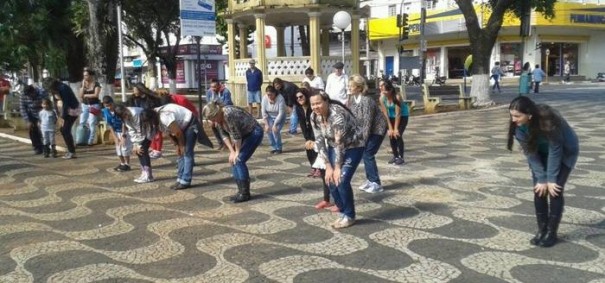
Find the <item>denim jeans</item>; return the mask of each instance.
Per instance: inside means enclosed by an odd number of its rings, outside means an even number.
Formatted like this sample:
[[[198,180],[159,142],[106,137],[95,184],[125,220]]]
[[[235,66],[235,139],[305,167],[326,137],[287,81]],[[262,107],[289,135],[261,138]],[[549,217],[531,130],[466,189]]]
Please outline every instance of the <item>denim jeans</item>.
[[[298,117],[296,113],[296,107],[299,107],[295,105],[293,105],[290,117],[290,122],[289,133],[292,134],[296,133],[297,132],[298,124]]]
[[[281,131],[283,126],[285,122],[284,120],[280,121],[275,121],[275,117],[268,116],[267,120],[268,120],[269,127],[268,140],[269,138],[270,145],[273,149],[274,150],[282,150],[282,146]],[[277,133],[273,132],[273,127],[274,123],[276,125],[278,130]]]
[[[236,162],[232,167],[232,172],[235,180],[249,180],[250,178],[248,168],[246,164],[247,160],[252,156],[256,149],[261,143],[263,138],[263,130],[260,125],[257,125],[252,132],[243,138],[239,154]]]
[[[381,135],[371,134],[368,139],[363,155],[363,159],[366,176],[367,180],[381,185],[380,176],[379,178],[378,169],[376,163],[375,156],[380,148],[385,136]]]
[[[101,108],[100,107],[99,104],[92,104],[90,105],[86,104],[82,104],[82,112],[80,116],[80,119],[79,124],[83,127],[85,123],[88,127],[90,131],[89,137],[87,139],[88,144],[93,144],[96,133],[96,126],[98,121],[98,117],[97,116],[90,113],[90,108],[96,108],[97,110]]]
[[[141,167],[145,167],[146,166],[150,168],[151,168],[151,160],[149,156],[149,150],[151,142],[150,140],[146,139],[141,142],[140,149],[141,147],[141,153],[137,155],[140,163]]]
[[[340,182],[338,186],[333,183],[328,184],[334,201],[340,211],[340,212],[350,218],[355,219],[355,209],[354,198],[351,183],[354,174],[362,158],[364,151],[364,147],[360,147],[356,148],[350,148],[345,151],[343,164],[341,166],[341,173]],[[333,166],[335,158],[335,152],[333,147],[328,147],[328,155],[329,161]]]
[[[177,158],[177,182],[178,182],[184,185],[190,185],[192,178],[194,162],[194,149],[197,139],[197,128],[202,129],[197,118],[193,117],[194,120],[190,126],[184,131],[185,149],[183,156]]]

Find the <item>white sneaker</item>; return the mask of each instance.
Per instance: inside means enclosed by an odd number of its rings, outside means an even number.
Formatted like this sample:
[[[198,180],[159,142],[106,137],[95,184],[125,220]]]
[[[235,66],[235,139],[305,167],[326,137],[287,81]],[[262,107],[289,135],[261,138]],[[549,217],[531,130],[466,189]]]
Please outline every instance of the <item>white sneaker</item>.
[[[67,152],[63,157],[63,159],[72,159],[76,158],[75,153]]]
[[[376,193],[383,192],[384,190],[381,185],[378,184],[374,182],[371,182],[367,189],[365,191],[369,193]]]
[[[149,155],[151,159],[157,159],[161,157],[162,157],[162,152],[160,151],[155,151],[155,150],[151,152],[150,153]]]
[[[148,177],[148,175],[143,173],[139,178],[134,179],[134,182],[139,183],[147,183],[152,182],[155,180],[152,178]]]
[[[364,191],[368,189],[369,187],[371,182],[368,180],[366,180],[363,184],[358,187],[359,190],[363,190]]]

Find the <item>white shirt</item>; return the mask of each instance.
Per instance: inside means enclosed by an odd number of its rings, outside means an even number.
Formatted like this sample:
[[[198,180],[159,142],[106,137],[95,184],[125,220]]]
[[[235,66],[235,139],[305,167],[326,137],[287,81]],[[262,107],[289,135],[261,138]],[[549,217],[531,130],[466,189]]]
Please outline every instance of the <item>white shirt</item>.
[[[313,80],[311,80],[307,77],[306,77],[301,81],[304,82],[308,82],[311,87],[315,89],[319,89],[323,90],[325,87],[324,83],[321,77],[317,76],[314,76]]]
[[[338,77],[335,73],[332,73],[328,76],[325,91],[329,96],[332,100],[336,100],[341,102],[346,105],[348,98],[348,93],[347,95],[348,87],[348,76],[344,73]]]
[[[186,108],[179,105],[172,103],[170,103],[163,106],[155,108],[159,115],[160,123],[160,127],[161,131],[166,132],[170,132],[169,125],[174,122],[181,130],[185,130],[189,125],[193,116],[192,112]]]

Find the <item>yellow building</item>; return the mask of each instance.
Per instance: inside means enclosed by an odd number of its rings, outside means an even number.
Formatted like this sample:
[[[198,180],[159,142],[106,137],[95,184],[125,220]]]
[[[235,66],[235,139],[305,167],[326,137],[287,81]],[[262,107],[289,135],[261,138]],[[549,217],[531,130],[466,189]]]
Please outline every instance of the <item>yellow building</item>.
[[[578,78],[594,78],[598,72],[605,72],[605,5],[558,2],[555,7],[556,16],[551,20],[545,19],[540,13],[533,11],[531,15],[530,36],[523,41],[519,34],[520,21],[511,14],[506,16],[491,55],[491,63],[499,61],[508,76],[518,75],[524,62],[529,62],[533,66],[538,63],[550,76],[560,76],[565,62],[569,60],[571,67],[571,74]],[[438,69],[440,75],[452,78],[462,76],[464,60],[471,52],[464,17],[458,8],[427,11],[425,28],[426,50],[426,69],[427,79],[432,79]],[[396,25],[396,16],[371,20],[369,24],[370,39],[379,52],[379,66],[384,69],[386,75],[398,75],[399,57],[397,49],[399,45],[399,29]],[[420,38],[420,13],[411,13],[409,17],[410,35],[408,40],[404,41],[405,56],[417,56],[421,53]],[[482,24],[486,23],[490,15],[490,10],[481,5],[476,5],[475,10]]]

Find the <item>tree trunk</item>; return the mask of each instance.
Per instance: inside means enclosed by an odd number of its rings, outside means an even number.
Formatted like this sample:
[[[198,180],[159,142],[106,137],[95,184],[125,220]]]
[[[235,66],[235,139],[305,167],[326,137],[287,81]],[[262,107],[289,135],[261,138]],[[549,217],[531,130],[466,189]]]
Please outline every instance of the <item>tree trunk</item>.
[[[157,63],[157,59],[154,54],[153,56],[148,57],[147,67],[148,65],[147,74],[147,84],[150,89],[154,89],[158,88],[157,79],[158,76],[156,67]]]
[[[82,38],[75,35],[72,33],[68,35],[68,41],[66,54],[68,74],[69,76],[68,80],[72,83],[81,82],[83,77],[83,69],[87,63],[85,59],[85,44]]]
[[[479,107],[495,105],[490,96],[491,92],[489,90],[490,66],[490,58],[492,49],[495,42],[495,36],[491,35],[485,30],[481,30],[481,35],[478,39],[471,43],[471,49],[473,52],[473,69],[472,67],[473,78],[470,96],[476,98],[474,105]]]
[[[310,56],[310,49],[308,36],[307,29],[308,31],[307,26],[301,25],[298,26],[300,40],[303,56]]]
[[[87,29],[88,30],[87,47],[89,63],[89,68],[96,72],[96,79],[102,86],[100,97],[107,95],[113,95],[113,85],[117,56],[117,19],[115,11],[116,5],[114,0],[87,0],[89,11],[89,23]]]

